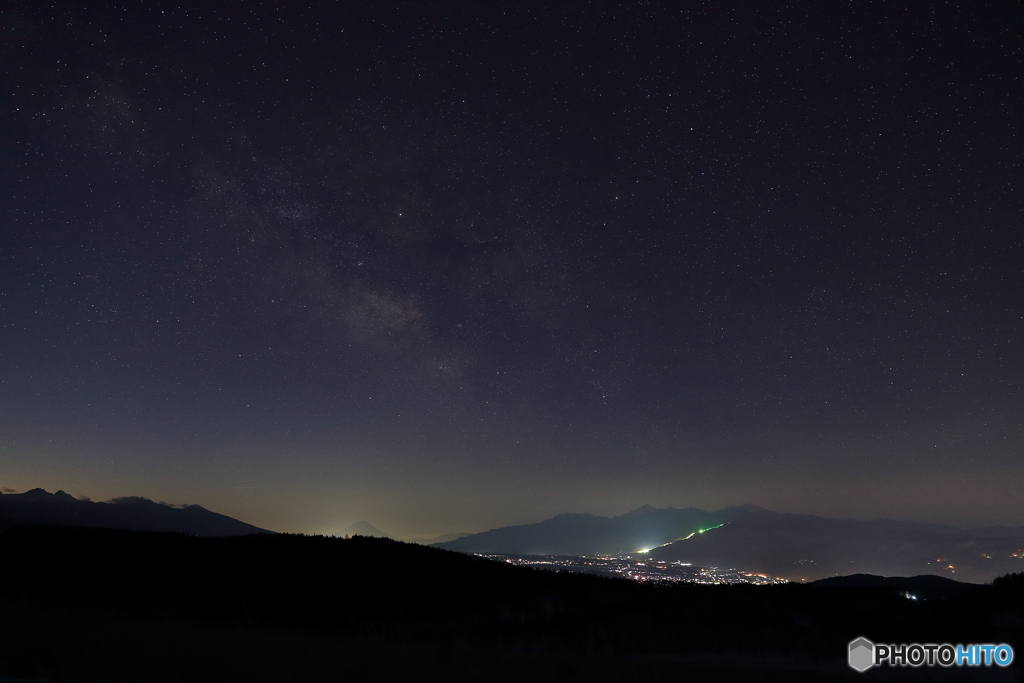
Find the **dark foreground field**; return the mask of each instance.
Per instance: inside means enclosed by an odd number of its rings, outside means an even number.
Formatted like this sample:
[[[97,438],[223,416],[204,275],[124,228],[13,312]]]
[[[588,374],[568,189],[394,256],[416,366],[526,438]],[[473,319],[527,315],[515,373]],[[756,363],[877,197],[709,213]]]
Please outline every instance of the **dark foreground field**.
[[[948,600],[911,601],[878,587],[641,585],[623,580],[531,570],[447,551],[371,538],[339,539],[290,535],[204,538],[170,534],[20,525],[0,535],[0,676],[57,681],[322,681],[331,680],[628,681],[1019,680],[1020,666],[1005,670],[875,669],[861,675],[846,667],[846,643],[861,634],[876,642],[1010,643],[1024,658],[1024,575],[1014,575]]]

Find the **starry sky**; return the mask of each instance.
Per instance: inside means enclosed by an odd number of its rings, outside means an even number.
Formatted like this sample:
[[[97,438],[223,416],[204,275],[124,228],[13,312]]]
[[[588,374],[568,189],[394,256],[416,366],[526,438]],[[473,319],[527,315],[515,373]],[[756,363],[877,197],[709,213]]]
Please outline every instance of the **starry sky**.
[[[403,537],[534,522],[562,512],[620,514],[641,505],[714,508],[750,502],[780,511],[869,519],[887,517],[963,524],[1024,524],[1024,252],[1024,38],[1024,12],[1019,2],[729,2],[77,3],[15,0],[0,11],[0,485],[16,492],[39,486],[103,500],[127,494],[206,507],[273,530],[331,534],[360,519]]]

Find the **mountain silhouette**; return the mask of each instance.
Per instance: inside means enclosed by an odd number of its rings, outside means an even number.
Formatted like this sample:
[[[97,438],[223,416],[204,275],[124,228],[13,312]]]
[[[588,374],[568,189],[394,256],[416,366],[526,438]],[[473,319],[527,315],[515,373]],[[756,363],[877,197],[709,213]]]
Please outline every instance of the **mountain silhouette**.
[[[563,514],[535,524],[503,527],[438,544],[434,546],[464,552],[534,555],[595,555],[649,551],[651,559],[684,562],[703,567],[733,568],[798,581],[812,581],[838,575],[863,574],[898,577],[932,574],[960,581],[983,583],[1001,574],[1024,570],[1024,529],[997,526],[969,531],[946,525],[888,520],[863,521],[830,519],[819,516],[777,513],[755,505],[742,505],[709,512],[697,509],[656,508],[647,505],[615,518],[585,514]]]
[[[440,535],[436,537],[429,538],[423,537],[418,537],[407,539],[407,542],[423,545],[430,545],[443,543],[455,540],[473,534],[470,532],[454,532]]]
[[[357,536],[361,536],[379,538],[388,538],[394,540],[400,540],[376,528],[364,520],[355,523],[347,527],[337,535],[346,537]]]
[[[407,539],[397,537],[382,531],[368,522],[364,520],[351,525],[340,532],[338,535],[346,537],[357,536],[362,536],[379,538],[383,538],[422,545],[431,545],[450,541],[470,535],[470,532],[450,533],[431,538],[419,537]]]
[[[936,577],[897,579],[857,576],[811,584],[729,585],[647,582],[537,569],[380,538],[253,534],[223,538],[50,525],[21,525],[0,534],[5,561],[0,599],[0,680],[190,680],[301,681],[352,679],[375,681],[585,681],[645,679],[770,682],[861,680],[846,667],[846,644],[864,634],[880,642],[1009,643],[1020,652],[1024,619],[1024,573],[1002,577],[990,585],[969,587]],[[910,669],[883,680],[937,680],[929,672]],[[901,594],[926,589],[948,593],[914,601]],[[969,680],[1010,680],[980,676],[974,670]]]
[[[983,583],[998,575],[1021,570],[1024,566],[1024,536],[992,536],[990,529],[978,533],[944,525],[888,520],[863,521],[830,519],[812,515],[783,514],[750,505],[719,510],[716,515],[724,522],[721,526],[651,551],[651,559],[688,562],[698,566],[740,569],[796,581],[811,581],[837,575],[870,574],[885,576],[906,576],[933,574],[961,581]],[[1006,528],[1011,535],[1018,530]]]
[[[471,535],[451,541],[435,544],[436,547],[465,552],[485,552],[533,555],[561,554],[574,555],[625,553],[649,549],[684,537],[701,529],[720,523],[715,514],[693,508],[683,509],[668,508],[660,509],[646,505],[628,513],[612,518],[588,514],[567,513],[535,524],[505,527]]]
[[[106,502],[95,502],[77,499],[61,490],[51,494],[40,487],[20,494],[0,494],[0,516],[7,520],[0,525],[5,528],[24,522],[147,531],[169,531],[201,536],[233,536],[260,533],[275,533],[206,509],[198,505],[177,507],[140,497],[125,497]]]
[[[942,600],[962,595],[977,588],[976,584],[962,582],[935,575],[925,575],[910,577],[887,577],[865,574],[833,577],[818,580],[812,583],[817,587],[826,588],[866,587],[872,589],[880,589],[909,599],[922,600]]]

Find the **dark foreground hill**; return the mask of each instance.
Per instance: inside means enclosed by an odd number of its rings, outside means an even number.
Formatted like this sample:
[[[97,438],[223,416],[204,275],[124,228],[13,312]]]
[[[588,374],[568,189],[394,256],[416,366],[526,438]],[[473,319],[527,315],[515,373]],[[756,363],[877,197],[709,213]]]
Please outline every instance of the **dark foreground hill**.
[[[962,595],[978,588],[976,584],[955,581],[941,576],[925,575],[910,577],[887,577],[865,574],[832,577],[812,582],[816,587],[827,588],[869,587],[914,600],[927,600],[946,599]]]
[[[150,531],[167,531],[206,536],[227,536],[260,533],[274,533],[195,505],[177,507],[139,497],[125,497],[106,502],[95,502],[77,499],[62,491],[51,494],[39,487],[20,494],[0,494],[0,517],[17,520],[54,524]]]
[[[0,535],[3,560],[0,606],[0,676],[44,677],[52,681],[215,680],[219,681],[408,680],[638,681],[671,676],[673,680],[779,681],[860,680],[845,664],[846,643],[861,635],[879,642],[1008,642],[1024,652],[1024,576],[1017,575],[945,600],[913,601],[870,586],[823,588],[812,585],[748,586],[646,585],[624,580],[533,570],[468,555],[375,538],[334,538],[281,535],[212,538],[99,529],[19,526]],[[928,680],[929,671],[899,670],[900,680]]]
[[[405,539],[396,537],[381,530],[375,527],[366,521],[360,521],[347,527],[337,534],[339,536],[356,536],[354,535],[373,537],[384,538],[423,545],[439,544],[470,535],[468,532],[457,532],[444,534],[433,538],[419,537]]]

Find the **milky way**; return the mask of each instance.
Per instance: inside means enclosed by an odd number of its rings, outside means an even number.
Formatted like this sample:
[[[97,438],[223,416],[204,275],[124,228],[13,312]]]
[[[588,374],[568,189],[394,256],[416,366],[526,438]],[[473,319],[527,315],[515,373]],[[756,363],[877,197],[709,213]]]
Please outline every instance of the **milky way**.
[[[754,503],[782,511],[972,523],[1022,523],[1022,271],[1020,8],[970,3],[778,8],[668,3],[476,8],[444,3],[294,8],[267,3],[82,7],[21,2],[1,11],[0,169],[0,484],[19,491],[38,486],[103,498],[127,495],[202,505],[271,529],[332,533],[362,518],[398,535],[430,535],[534,521],[569,510],[615,515],[643,504],[704,507]]]

